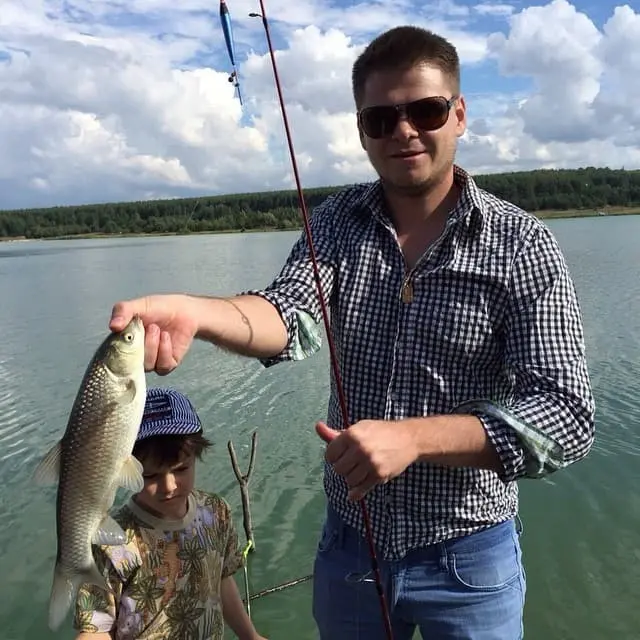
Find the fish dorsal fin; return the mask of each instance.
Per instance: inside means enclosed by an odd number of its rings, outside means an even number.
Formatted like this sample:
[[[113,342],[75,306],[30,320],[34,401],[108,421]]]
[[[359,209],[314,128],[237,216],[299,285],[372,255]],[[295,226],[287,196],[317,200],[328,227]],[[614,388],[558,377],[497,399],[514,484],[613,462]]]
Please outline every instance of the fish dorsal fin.
[[[96,545],[121,545],[126,543],[126,535],[118,523],[110,516],[106,515],[100,524],[92,539],[92,543]]]
[[[118,485],[134,492],[139,492],[144,488],[143,467],[141,463],[132,455],[130,455],[123,464],[117,480]]]
[[[33,480],[36,484],[44,486],[58,483],[60,470],[61,443],[57,442],[40,461],[33,473]]]

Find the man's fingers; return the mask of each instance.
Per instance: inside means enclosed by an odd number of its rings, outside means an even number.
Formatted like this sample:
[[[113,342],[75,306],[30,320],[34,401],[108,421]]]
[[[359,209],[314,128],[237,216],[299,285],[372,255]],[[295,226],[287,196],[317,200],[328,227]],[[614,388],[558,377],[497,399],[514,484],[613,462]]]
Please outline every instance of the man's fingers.
[[[371,478],[369,467],[361,463],[360,465],[354,466],[349,472],[340,474],[344,476],[349,488],[356,488],[368,482]]]
[[[367,462],[361,459],[351,451],[347,451],[336,461],[332,465],[335,472],[339,475],[343,476],[347,479],[353,473],[363,475],[363,471],[357,471],[359,468],[364,470],[365,475],[366,473],[366,467],[362,466]]]
[[[350,488],[348,495],[348,499],[354,501],[358,501],[364,498],[378,483],[372,473],[367,475],[361,483],[354,487]]]
[[[155,368],[157,373],[162,376],[170,373],[177,365],[176,359],[174,357],[172,344],[170,334],[162,330],[159,335],[159,344],[157,352],[157,358]]]
[[[158,354],[160,342],[160,328],[156,325],[150,325],[145,332],[145,352],[144,365],[146,371],[153,371],[156,367],[158,359]]]

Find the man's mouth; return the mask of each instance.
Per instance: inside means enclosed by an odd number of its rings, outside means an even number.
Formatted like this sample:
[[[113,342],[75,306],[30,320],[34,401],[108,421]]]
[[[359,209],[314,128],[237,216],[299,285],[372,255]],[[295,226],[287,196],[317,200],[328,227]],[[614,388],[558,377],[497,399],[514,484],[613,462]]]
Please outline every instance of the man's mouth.
[[[425,153],[423,150],[417,150],[415,151],[403,151],[393,154],[392,153],[392,157],[397,158],[408,158],[415,157],[421,155]]]

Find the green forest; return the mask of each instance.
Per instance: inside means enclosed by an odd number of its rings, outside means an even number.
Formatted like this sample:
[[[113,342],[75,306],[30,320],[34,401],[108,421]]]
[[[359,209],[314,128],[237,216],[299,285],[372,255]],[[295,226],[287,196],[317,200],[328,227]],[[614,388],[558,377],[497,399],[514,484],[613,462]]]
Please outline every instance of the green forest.
[[[275,191],[192,198],[100,204],[5,211],[0,211],[0,238],[55,238],[92,235],[221,232],[260,230],[284,230],[301,228],[301,222],[296,191]],[[640,172],[588,167],[574,170],[542,170],[474,176],[479,186],[541,217],[557,217],[640,212]],[[342,186],[305,189],[305,200],[309,211]]]

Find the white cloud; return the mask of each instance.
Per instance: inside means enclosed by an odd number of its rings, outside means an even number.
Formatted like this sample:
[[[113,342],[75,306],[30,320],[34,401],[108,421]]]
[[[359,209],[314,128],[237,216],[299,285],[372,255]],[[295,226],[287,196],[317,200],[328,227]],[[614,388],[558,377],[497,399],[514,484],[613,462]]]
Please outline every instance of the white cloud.
[[[515,9],[513,5],[501,3],[479,3],[472,8],[481,15],[502,17],[503,16],[509,16],[514,13]]]
[[[229,0],[245,106],[242,110],[227,79],[229,70],[215,2],[208,0],[26,0],[4,4],[0,16],[0,208],[274,189],[292,186],[290,164],[261,21],[247,16],[259,6],[254,0]],[[344,183],[374,177],[357,137],[350,84],[351,63],[371,36],[395,24],[419,24],[442,33],[457,45],[464,65],[490,78],[493,63],[504,77],[516,77],[531,81],[532,90],[511,95],[492,80],[482,95],[469,94],[470,127],[460,147],[459,161],[473,171],[482,172],[551,166],[609,165],[640,167],[640,85],[632,80],[640,75],[640,17],[629,6],[611,7],[609,19],[601,26],[566,0],[555,0],[543,6],[514,9],[515,3],[465,3],[453,0],[435,0],[427,4],[403,0],[368,0],[337,4],[337,0],[270,0],[267,5],[301,175],[305,186]],[[504,32],[490,34],[477,31],[482,24],[504,25]]]
[[[638,103],[640,92],[632,79],[640,74],[640,16],[627,6],[616,7],[600,31],[588,16],[578,10],[566,0],[554,0],[544,7],[530,7],[511,17],[509,35],[496,34],[490,37],[490,47],[503,74],[526,76],[532,79],[535,89],[515,110],[512,119],[521,125],[523,149],[527,138],[550,150],[554,165],[579,164],[639,166],[640,162],[640,149],[636,149],[639,138],[633,130],[640,123]],[[631,146],[623,141],[631,132],[633,136]]]

